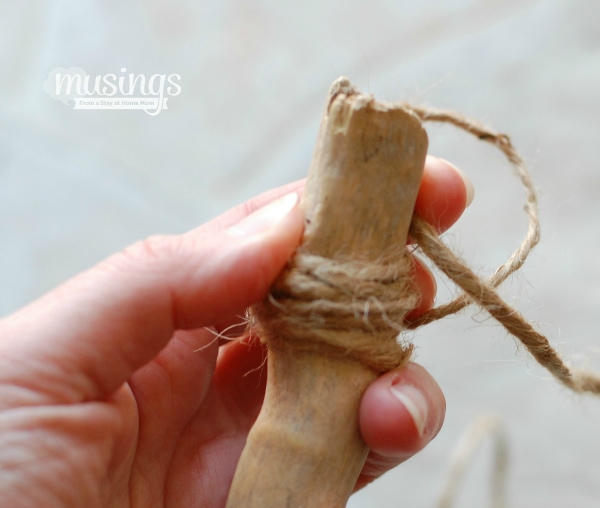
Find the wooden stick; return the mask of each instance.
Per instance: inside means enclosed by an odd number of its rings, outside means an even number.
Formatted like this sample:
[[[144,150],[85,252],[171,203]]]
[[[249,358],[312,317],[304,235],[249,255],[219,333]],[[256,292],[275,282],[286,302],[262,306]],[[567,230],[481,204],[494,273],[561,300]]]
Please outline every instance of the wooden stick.
[[[268,379],[264,406],[251,432],[236,471],[227,504],[227,508],[344,507],[351,493],[369,451],[359,432],[358,416],[360,400],[365,389],[379,374],[351,357],[334,357],[314,351],[299,351],[292,348],[269,348]],[[384,104],[358,92],[344,77],[332,84],[323,118],[312,163],[302,201],[306,221],[303,249],[313,254],[333,259],[345,259],[378,262],[405,244],[427,150],[427,136],[418,119],[400,106]]]

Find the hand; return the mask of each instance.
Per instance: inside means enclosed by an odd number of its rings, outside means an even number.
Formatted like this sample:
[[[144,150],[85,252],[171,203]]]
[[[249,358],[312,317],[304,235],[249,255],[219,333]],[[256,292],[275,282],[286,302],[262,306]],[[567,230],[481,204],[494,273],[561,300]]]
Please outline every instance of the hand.
[[[265,194],[182,236],[150,238],[124,250],[0,322],[0,497],[6,507],[186,506],[223,507],[237,460],[248,432],[259,411],[264,393],[264,348],[255,342],[239,341],[220,347],[210,326],[219,331],[239,322],[247,307],[261,299],[300,241],[303,221],[294,196],[302,190],[301,182]],[[407,368],[386,374],[372,384],[362,400],[361,427],[364,438],[373,449],[357,488],[419,451],[435,436],[442,423],[445,406],[442,392],[424,369],[411,363]],[[443,231],[459,217],[467,201],[467,188],[454,168],[439,159],[428,158],[416,211]],[[436,285],[427,270],[417,262],[414,274],[424,298],[416,314],[431,306]]]

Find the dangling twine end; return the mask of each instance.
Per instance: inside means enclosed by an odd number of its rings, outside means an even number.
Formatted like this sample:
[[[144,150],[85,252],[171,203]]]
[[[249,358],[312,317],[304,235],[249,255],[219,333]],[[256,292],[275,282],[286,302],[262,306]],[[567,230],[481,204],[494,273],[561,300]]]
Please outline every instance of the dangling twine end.
[[[573,369],[571,372],[571,378],[566,381],[565,384],[574,391],[578,393],[589,393],[600,394],[600,378],[596,373],[581,369]]]
[[[466,476],[467,470],[473,459],[475,453],[485,439],[492,438],[494,442],[493,459],[493,466],[491,478],[491,494],[492,508],[505,508],[507,496],[508,440],[505,427],[501,420],[492,415],[484,414],[477,418],[467,429],[455,450],[446,481],[436,508],[450,508],[458,496],[458,490]]]

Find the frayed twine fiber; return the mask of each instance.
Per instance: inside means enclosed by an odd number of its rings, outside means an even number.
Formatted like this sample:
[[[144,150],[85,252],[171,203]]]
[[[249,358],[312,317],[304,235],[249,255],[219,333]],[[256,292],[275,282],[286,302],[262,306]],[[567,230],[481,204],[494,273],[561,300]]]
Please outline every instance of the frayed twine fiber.
[[[566,364],[544,335],[540,333],[516,310],[501,299],[495,288],[521,267],[540,237],[536,193],[527,167],[506,134],[497,133],[458,113],[402,104],[404,108],[423,120],[449,123],[500,149],[512,165],[525,190],[525,209],[528,219],[528,230],[521,244],[487,281],[480,278],[442,242],[434,228],[416,215],[411,221],[410,235],[423,252],[445,275],[462,289],[463,293],[453,301],[429,311],[410,323],[404,323],[404,316],[418,301],[409,277],[410,260],[403,245],[395,259],[376,264],[350,260],[333,260],[308,254],[299,249],[264,301],[251,309],[251,326],[257,328],[262,340],[271,347],[296,349],[302,351],[320,351],[331,356],[344,356],[356,359],[378,372],[384,372],[408,362],[413,345],[399,343],[397,339],[402,328],[413,329],[455,313],[474,303],[484,309],[524,345],[534,358],[564,385],[577,392],[600,393],[600,377],[592,373],[573,369]]]

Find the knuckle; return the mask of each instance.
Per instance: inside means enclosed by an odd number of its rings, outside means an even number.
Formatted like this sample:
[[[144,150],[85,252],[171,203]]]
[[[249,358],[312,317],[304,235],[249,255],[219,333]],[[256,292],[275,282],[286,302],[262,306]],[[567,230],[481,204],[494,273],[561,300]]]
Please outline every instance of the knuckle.
[[[122,268],[135,268],[146,267],[149,265],[161,265],[170,262],[176,255],[179,248],[179,242],[178,237],[163,235],[152,235],[127,247],[114,257],[112,261],[115,266]]]
[[[124,254],[135,260],[159,260],[170,254],[172,250],[171,243],[173,238],[163,235],[153,235],[137,242],[124,250]]]

